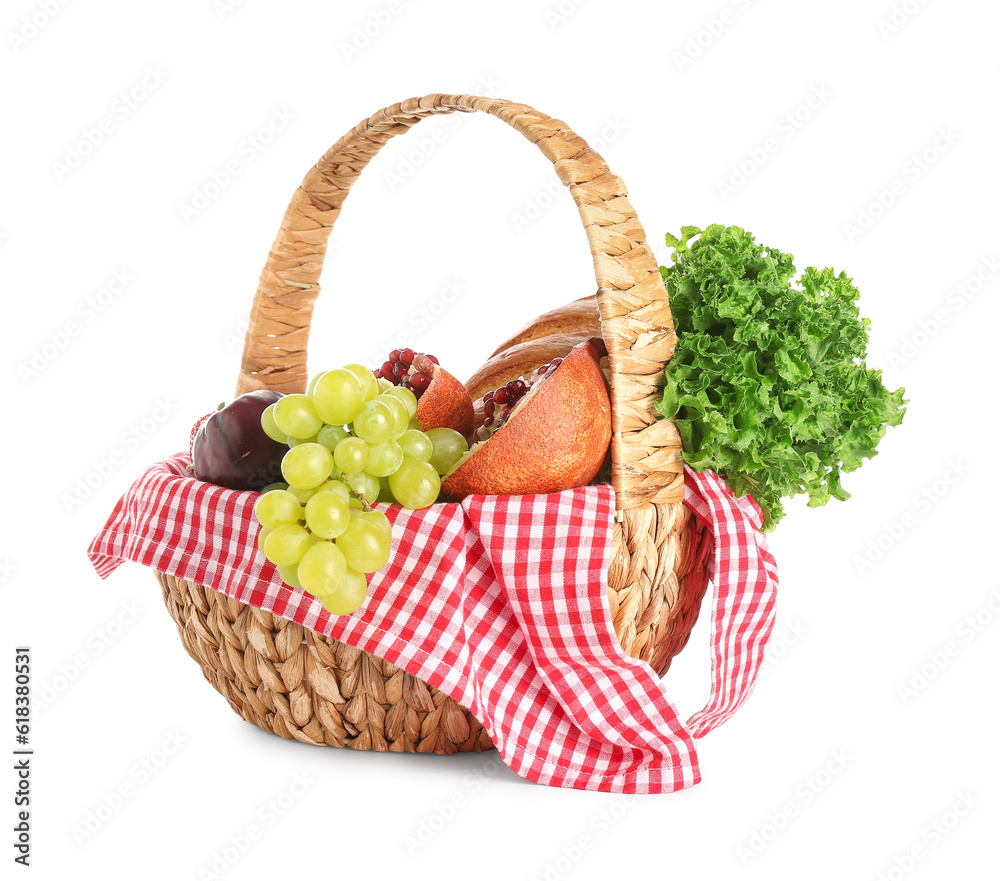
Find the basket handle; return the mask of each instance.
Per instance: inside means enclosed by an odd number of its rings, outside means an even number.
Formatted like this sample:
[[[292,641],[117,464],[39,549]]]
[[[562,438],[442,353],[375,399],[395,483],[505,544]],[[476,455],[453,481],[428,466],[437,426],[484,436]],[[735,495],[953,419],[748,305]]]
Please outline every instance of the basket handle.
[[[675,336],[667,296],[659,270],[621,179],[610,172],[604,160],[564,123],[519,103],[477,96],[432,94],[383,108],[348,132],[315,164],[293,196],[263,270],[251,311],[236,394],[264,387],[286,393],[304,391],[307,383],[306,351],[310,322],[329,234],[354,181],[384,144],[427,116],[477,110],[500,118],[536,145],[553,164],[561,181],[568,186],[582,218],[593,257],[603,335],[609,354],[612,402],[612,480],[619,512],[650,502],[669,504],[683,500],[683,465],[680,439],[671,420],[657,418],[652,404],[660,397],[660,376],[675,347]]]

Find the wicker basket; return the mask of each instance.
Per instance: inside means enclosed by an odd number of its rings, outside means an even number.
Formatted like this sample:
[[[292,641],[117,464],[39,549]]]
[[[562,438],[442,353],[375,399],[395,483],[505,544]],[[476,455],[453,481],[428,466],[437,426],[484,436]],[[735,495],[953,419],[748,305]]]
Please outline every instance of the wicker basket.
[[[584,224],[594,261],[603,334],[609,353],[613,413],[612,474],[617,509],[607,595],[614,625],[623,648],[662,674],[687,641],[706,588],[711,538],[683,504],[683,468],[680,439],[671,421],[656,418],[652,407],[664,366],[673,353],[675,338],[666,293],[655,261],[620,178],[611,173],[602,158],[562,122],[518,103],[472,96],[434,94],[384,108],[346,134],[317,163],[294,194],[263,270],[250,318],[236,394],[264,387],[287,393],[305,391],[307,335],[329,234],[354,181],[383,145],[425,117],[457,111],[483,111],[504,121],[541,149],[570,190]],[[206,678],[244,719],[280,736],[314,744],[381,750],[451,753],[493,748],[488,734],[470,712],[434,688],[381,659],[193,583],[157,572],[167,608],[177,625],[187,652],[200,664]]]

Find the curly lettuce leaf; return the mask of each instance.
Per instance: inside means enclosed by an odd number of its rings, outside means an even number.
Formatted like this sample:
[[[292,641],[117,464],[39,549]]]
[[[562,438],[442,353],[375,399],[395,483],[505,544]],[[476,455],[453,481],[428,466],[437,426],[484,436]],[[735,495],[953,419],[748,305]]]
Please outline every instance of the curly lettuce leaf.
[[[682,227],[680,239],[667,235],[667,243],[674,247],[672,267],[661,267],[678,335],[677,352],[665,371],[663,395],[656,408],[662,416],[674,418],[683,443],[685,460],[699,472],[710,468],[723,476],[737,495],[751,494],[764,511],[764,530],[771,530],[784,515],[782,499],[805,493],[812,508],[850,497],[841,484],[841,474],[856,469],[874,454],[887,426],[900,425],[905,411],[902,388],[890,393],[882,383],[882,372],[865,366],[869,321],[858,314],[858,292],[847,274],[809,266],[794,285],[796,273],[791,255],[757,244],[752,235],[740,228],[712,225],[703,230],[693,226]]]

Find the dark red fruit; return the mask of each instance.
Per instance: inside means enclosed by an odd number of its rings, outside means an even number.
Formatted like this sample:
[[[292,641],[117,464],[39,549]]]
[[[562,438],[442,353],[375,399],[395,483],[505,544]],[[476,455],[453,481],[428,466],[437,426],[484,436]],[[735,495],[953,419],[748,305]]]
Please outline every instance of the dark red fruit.
[[[418,399],[429,386],[439,361],[435,356],[415,352],[409,348],[401,350],[393,350],[379,370],[375,371],[376,378],[384,378],[393,384],[410,389]]]
[[[261,414],[270,405],[282,397],[282,393],[265,390],[257,390],[239,396],[229,404],[213,414],[201,424],[192,444],[192,457],[195,477],[201,480],[233,489],[258,491],[267,485],[281,479],[280,463],[288,447],[270,438],[261,428]]]
[[[555,358],[551,362],[536,369],[527,381],[519,379],[509,381],[505,385],[485,394],[482,399],[485,418],[472,440],[473,442],[485,440],[505,425],[512,412],[519,402],[535,383],[549,371],[559,366],[563,359]]]
[[[375,373],[375,377],[410,390],[418,400],[416,419],[422,430],[426,431],[436,427],[450,427],[467,437],[474,428],[472,400],[467,391],[453,376],[440,367],[436,357],[407,348],[390,352],[388,358]]]
[[[477,441],[442,480],[441,493],[445,499],[457,500],[469,495],[516,495],[553,493],[590,483],[604,464],[611,439],[611,402],[600,360],[607,353],[601,338],[591,338],[576,346],[562,359],[556,359],[532,372],[527,392],[521,393],[516,380],[494,391],[493,398],[518,396],[518,404],[495,404],[494,419],[510,406],[506,424],[486,439]]]
[[[408,382],[408,387],[414,392],[415,396],[419,399],[424,391],[429,387],[431,379],[426,374],[418,373],[409,377]]]

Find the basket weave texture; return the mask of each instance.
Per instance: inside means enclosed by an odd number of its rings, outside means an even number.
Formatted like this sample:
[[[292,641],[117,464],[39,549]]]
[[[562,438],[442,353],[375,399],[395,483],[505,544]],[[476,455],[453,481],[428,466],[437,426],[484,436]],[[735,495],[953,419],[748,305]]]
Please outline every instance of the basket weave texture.
[[[602,335],[608,348],[612,405],[612,478],[617,504],[607,594],[613,625],[625,651],[662,674],[687,642],[706,589],[711,537],[684,505],[681,442],[672,421],[657,418],[653,408],[664,366],[673,353],[675,338],[666,292],[655,260],[621,181],[589,146],[565,124],[519,103],[471,96],[435,94],[387,107],[349,131],[315,164],[293,196],[263,271],[253,304],[236,394],[264,387],[286,393],[305,391],[307,339],[329,234],[354,181],[384,144],[428,115],[478,110],[503,120],[537,146],[552,163],[578,206],[593,256]],[[167,609],[177,625],[187,652],[199,663],[206,678],[244,719],[270,732],[309,743],[365,749],[449,753],[493,748],[487,732],[469,711],[429,685],[381,659],[196,584],[157,571]]]

